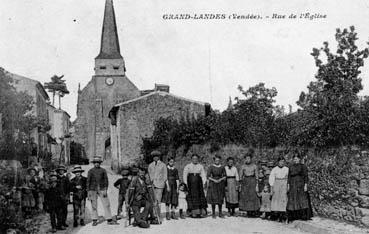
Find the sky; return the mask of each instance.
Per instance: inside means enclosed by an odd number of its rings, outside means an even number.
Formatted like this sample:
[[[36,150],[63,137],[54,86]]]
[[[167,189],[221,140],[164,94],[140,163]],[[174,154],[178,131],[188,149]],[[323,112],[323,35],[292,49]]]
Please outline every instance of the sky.
[[[321,47],[324,41],[328,41],[332,49],[336,48],[334,37],[336,28],[346,28],[354,24],[359,38],[358,45],[363,49],[369,38],[369,0],[363,0],[299,0],[272,1],[268,0],[137,0],[114,0],[121,53],[125,60],[128,78],[140,89],[152,89],[155,83],[168,84],[172,93],[190,99],[211,103],[214,109],[222,110],[226,108],[230,97],[242,96],[237,88],[239,84],[245,88],[264,82],[267,87],[275,87],[278,91],[277,104],[286,106],[290,104],[296,109],[296,102],[300,94],[314,78],[317,69],[310,54],[313,47]],[[62,106],[74,119],[76,114],[78,83],[83,88],[91,79],[94,74],[94,58],[99,54],[102,24],[105,0],[1,0],[0,17],[0,66],[13,73],[35,79],[43,83],[48,81],[53,74],[64,75],[70,94],[62,99]],[[169,14],[225,14],[227,18],[222,20],[165,20],[162,15]],[[364,89],[360,95],[369,95],[369,61],[367,61],[362,73]],[[289,14],[295,14],[299,17],[301,13],[326,15],[326,18],[314,19],[288,19]],[[229,19],[228,15],[244,15],[251,14],[260,15],[263,19]],[[287,19],[272,19],[273,14],[286,15]]]

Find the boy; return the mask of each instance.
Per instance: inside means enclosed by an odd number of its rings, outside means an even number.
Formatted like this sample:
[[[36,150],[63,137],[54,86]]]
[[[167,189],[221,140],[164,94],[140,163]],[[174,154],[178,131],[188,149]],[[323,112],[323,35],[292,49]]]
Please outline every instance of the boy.
[[[51,232],[55,233],[57,230],[63,230],[67,229],[62,225],[62,215],[61,211],[62,205],[61,201],[63,198],[63,194],[58,183],[57,172],[53,171],[49,174],[50,182],[47,187],[45,195],[46,205],[47,210],[50,215],[50,219],[52,228]]]
[[[84,221],[85,213],[85,208],[87,193],[87,178],[83,176],[82,177],[82,172],[84,172],[84,170],[79,165],[75,166],[72,172],[76,175],[75,176],[71,181],[71,190],[73,193],[73,202],[74,218],[74,222],[73,226],[76,227],[78,226],[78,221],[80,221],[80,225],[83,226],[85,225]]]
[[[119,219],[121,218],[121,214],[124,201],[125,203],[125,198],[127,190],[131,181],[128,176],[129,176],[129,171],[127,167],[123,168],[121,172],[122,178],[118,179],[114,184],[114,188],[115,187],[120,190],[119,191],[118,205],[117,212],[117,218]]]

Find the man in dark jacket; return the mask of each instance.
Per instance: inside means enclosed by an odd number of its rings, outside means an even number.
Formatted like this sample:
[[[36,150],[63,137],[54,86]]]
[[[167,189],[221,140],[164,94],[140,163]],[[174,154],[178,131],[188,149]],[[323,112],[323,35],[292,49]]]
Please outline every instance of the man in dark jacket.
[[[105,216],[108,224],[112,225],[119,224],[114,220],[113,220],[111,212],[110,203],[107,192],[108,186],[108,178],[107,173],[105,169],[100,167],[102,161],[101,157],[95,156],[92,161],[94,167],[88,171],[87,184],[88,198],[91,202],[92,208],[92,214],[93,226],[96,226],[98,223],[97,202],[97,198],[100,197],[102,203],[104,208]]]
[[[71,181],[71,192],[73,192],[73,202],[74,218],[74,222],[73,226],[76,227],[78,226],[78,221],[80,221],[80,223],[83,227],[85,225],[84,221],[85,213],[85,205],[87,194],[87,178],[83,176],[82,177],[82,172],[84,172],[84,170],[79,165],[75,166],[72,172],[76,175],[75,176]]]
[[[64,227],[68,227],[68,224],[66,223],[68,211],[69,196],[70,190],[70,182],[68,178],[65,174],[67,171],[66,167],[64,165],[60,165],[56,170],[56,171],[58,174],[58,184],[62,193],[61,206],[61,223]]]
[[[49,174],[50,181],[45,192],[45,203],[47,212],[50,214],[50,219],[52,228],[51,232],[55,233],[57,229],[59,230],[63,230],[67,229],[62,225],[62,214],[61,210],[63,195],[60,187],[58,183],[57,173],[53,171]]]

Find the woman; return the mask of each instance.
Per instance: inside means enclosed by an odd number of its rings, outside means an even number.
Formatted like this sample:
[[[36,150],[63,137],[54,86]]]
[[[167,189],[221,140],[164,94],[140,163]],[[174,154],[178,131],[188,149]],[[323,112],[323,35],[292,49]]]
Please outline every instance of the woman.
[[[272,169],[271,173],[269,177],[269,183],[271,187],[272,196],[271,209],[271,210],[273,214],[273,218],[276,219],[281,222],[286,219],[287,194],[287,182],[289,170],[285,165],[285,161],[283,157],[278,158],[278,165]]]
[[[218,154],[214,158],[214,164],[209,167],[207,175],[209,182],[209,184],[207,194],[207,200],[210,205],[211,203],[212,209],[212,217],[216,219],[215,209],[216,205],[218,206],[219,214],[220,219],[221,218],[225,218],[224,217],[222,213],[222,206],[224,201],[225,195],[225,187],[226,173],[225,169],[220,163],[221,158]]]
[[[311,218],[312,213],[311,215],[308,196],[307,190],[308,192],[308,170],[306,166],[299,161],[301,160],[300,156],[296,154],[293,158],[293,164],[289,167],[288,182],[287,191],[288,189],[288,199],[287,208],[289,221],[297,220],[299,219],[303,220],[307,220]]]
[[[204,186],[206,182],[206,174],[203,166],[199,162],[199,155],[193,154],[191,159],[192,161],[191,163],[185,166],[183,173],[183,180],[186,185],[188,189],[187,201],[188,203],[188,210],[190,211],[193,218],[205,217],[206,212],[207,204],[204,191]]]
[[[252,217],[256,217],[260,208],[260,200],[257,195],[259,186],[258,185],[258,169],[256,164],[252,163],[252,154],[245,155],[245,165],[242,166],[240,174],[241,183],[241,187],[239,204],[239,208],[244,216],[247,211],[247,216]]]
[[[175,214],[175,209],[177,208],[178,204],[178,197],[179,177],[177,168],[174,167],[174,162],[175,164],[174,158],[169,158],[167,168],[167,179],[164,191],[163,196],[162,202],[166,204],[166,218],[167,220],[174,219],[178,219]],[[171,214],[169,214],[169,209],[171,209]]]
[[[228,158],[227,159],[227,165],[225,168],[227,180],[226,178],[226,207],[228,210],[230,216],[234,216],[235,214],[235,210],[238,206],[238,199],[239,179],[239,175],[237,169],[234,165],[234,158],[230,157]]]

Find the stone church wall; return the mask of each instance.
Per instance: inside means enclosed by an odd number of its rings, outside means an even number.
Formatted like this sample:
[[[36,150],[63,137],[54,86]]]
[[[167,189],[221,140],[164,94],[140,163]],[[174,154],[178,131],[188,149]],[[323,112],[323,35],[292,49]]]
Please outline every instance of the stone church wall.
[[[119,160],[121,164],[126,164],[133,161],[141,156],[141,150],[142,138],[152,136],[155,121],[161,117],[168,117],[170,116],[179,119],[183,116],[192,116],[197,117],[201,115],[205,115],[205,103],[197,102],[181,98],[165,92],[156,92],[125,103],[120,106],[117,115],[117,122],[116,129],[112,128],[112,140],[118,141],[112,149],[113,159]]]
[[[81,92],[78,98],[77,119],[74,124],[76,130],[75,141],[81,144],[85,147],[86,153],[89,158],[93,157],[95,155],[105,156],[105,143],[110,137],[110,121],[108,117],[108,114],[110,110],[115,104],[136,98],[140,95],[140,91],[138,89],[126,76],[94,76],[92,80],[88,84]],[[114,78],[114,83],[111,85],[107,85],[105,80],[108,77]]]

